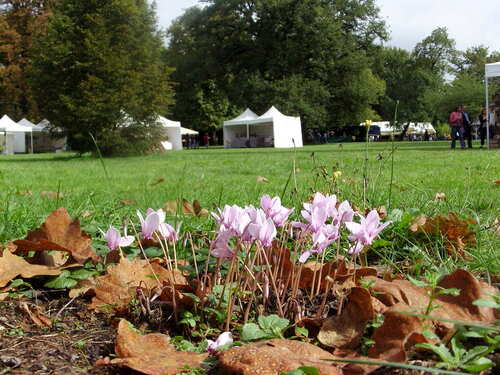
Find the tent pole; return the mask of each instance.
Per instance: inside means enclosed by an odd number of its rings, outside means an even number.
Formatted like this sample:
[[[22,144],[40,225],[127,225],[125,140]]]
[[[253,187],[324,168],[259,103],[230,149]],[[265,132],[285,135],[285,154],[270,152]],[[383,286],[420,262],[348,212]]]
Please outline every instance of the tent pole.
[[[31,153],[32,154],[34,153],[33,140],[33,130],[31,130]]]
[[[247,139],[249,139],[249,125],[247,122],[246,126],[247,130],[246,128],[247,132]]]
[[[490,115],[489,110],[489,98],[488,81],[488,77],[489,76],[485,75],[485,86],[486,106],[486,129],[487,145],[487,149],[491,148],[490,147],[490,136],[489,132],[490,128],[489,123],[489,119]]]

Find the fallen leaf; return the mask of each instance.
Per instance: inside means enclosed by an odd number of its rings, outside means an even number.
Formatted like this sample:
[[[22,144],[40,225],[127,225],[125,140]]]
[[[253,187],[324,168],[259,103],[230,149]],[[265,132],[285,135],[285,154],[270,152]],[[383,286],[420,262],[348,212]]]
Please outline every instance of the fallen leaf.
[[[222,351],[217,354],[220,366],[223,373],[231,374],[250,375],[275,375],[280,373],[294,370],[302,366],[307,366],[316,367],[321,375],[340,375],[342,372],[337,365],[326,360],[335,358],[332,354],[318,347],[308,343],[297,341],[278,339],[272,339],[258,342]]]
[[[64,198],[64,195],[60,192],[45,191],[41,191],[40,194],[43,197],[45,197],[58,200]]]
[[[177,270],[170,271],[153,262],[137,258],[130,260],[126,258],[121,258],[119,264],[107,266],[107,274],[96,278],[94,287],[86,290],[95,294],[89,307],[91,309],[100,310],[110,308],[118,313],[126,311],[132,299],[136,296],[137,288],[143,288],[150,294],[156,289],[160,295],[165,285],[171,286],[173,284],[176,290],[187,288],[189,284],[182,272]]]
[[[192,204],[188,201],[185,199],[183,199],[182,206],[182,210],[185,215],[187,215],[199,217],[207,217],[209,214],[208,210],[202,208],[200,203],[198,200],[194,200]]]
[[[331,317],[324,321],[318,336],[318,340],[324,345],[328,347],[347,349],[353,349],[357,347],[360,342],[367,323],[374,319],[375,315],[371,300],[372,298],[368,290],[360,287],[353,287],[350,293],[340,315]]]
[[[118,358],[109,361],[101,360],[99,364],[101,365],[111,364],[129,368],[147,375],[169,375],[178,374],[189,371],[189,368],[200,367],[203,361],[208,355],[189,352],[177,351],[171,343],[169,337],[165,335],[156,333],[142,335],[135,332],[131,327],[129,322],[122,319],[119,324],[118,329],[118,334],[115,346],[115,351]]]
[[[165,180],[164,178],[160,178],[158,179],[154,182],[149,185],[152,186],[152,187],[160,184],[166,181]]]
[[[419,228],[423,226],[427,221],[427,216],[423,214],[418,216],[413,219],[410,225],[410,230],[415,233],[419,231]]]
[[[366,281],[376,283],[371,287],[372,293],[372,307],[375,313],[384,313],[384,324],[375,330],[373,337],[375,344],[370,348],[369,356],[395,361],[405,361],[407,349],[411,343],[420,342],[424,339],[420,335],[422,323],[418,317],[404,315],[399,312],[424,312],[429,302],[429,288],[419,287],[406,280],[397,280],[388,281],[371,277],[367,277]],[[489,324],[495,322],[498,318],[494,309],[476,306],[472,303],[476,300],[486,297],[488,292],[498,292],[496,289],[478,281],[472,274],[463,270],[458,270],[446,276],[440,281],[439,286],[446,289],[455,288],[460,289],[460,296],[440,295],[432,302],[438,306],[431,314],[436,320],[426,322],[435,332],[443,337],[453,328],[453,324],[438,319],[447,319],[468,322],[475,322]]]
[[[123,206],[134,205],[136,202],[134,200],[126,199],[122,199],[118,202]]]
[[[3,255],[0,259],[0,287],[4,286],[19,275],[24,278],[31,278],[37,276],[54,276],[60,274],[60,270],[56,268],[43,265],[30,264],[23,258],[13,254],[9,250],[4,250]]]
[[[26,302],[21,302],[21,308],[38,327],[52,327],[52,321],[46,316],[45,315],[39,306],[34,306],[34,311],[31,311],[31,310]]]
[[[434,202],[437,203],[441,201],[445,201],[446,199],[446,194],[444,193],[436,193],[434,198]]]
[[[167,201],[163,207],[164,211],[173,215],[176,215],[177,213],[177,201]]]
[[[91,238],[87,233],[81,230],[78,219],[72,220],[65,208],[59,208],[50,214],[40,228],[28,233],[27,237],[23,240],[17,240],[13,242],[18,248],[18,252],[25,253],[32,251],[38,252],[55,250],[67,253],[77,262],[81,264],[85,263],[89,259],[95,260],[99,259],[95,252],[90,248]],[[38,263],[54,266],[62,266],[61,262],[66,263],[66,259],[60,254],[52,254],[45,253],[38,256],[44,259]]]
[[[423,218],[418,217],[416,222],[412,223],[410,228],[413,232],[437,235],[442,235],[445,239],[445,244],[449,254],[457,253],[464,258],[467,258],[467,254],[463,250],[468,246],[473,246],[477,244],[475,234],[475,232],[470,229],[470,224],[476,224],[476,221],[472,219],[462,220],[455,213],[450,213],[446,216],[437,216],[436,218],[423,220]]]
[[[88,210],[84,210],[83,212],[82,210],[81,216],[85,218],[85,217],[89,217],[89,216],[93,215],[94,211]]]
[[[32,196],[33,194],[34,193],[30,190],[24,190],[22,191],[17,191],[16,193],[17,195],[26,196]]]
[[[270,180],[265,177],[261,176],[257,176],[256,181],[262,183],[268,183],[269,181]]]

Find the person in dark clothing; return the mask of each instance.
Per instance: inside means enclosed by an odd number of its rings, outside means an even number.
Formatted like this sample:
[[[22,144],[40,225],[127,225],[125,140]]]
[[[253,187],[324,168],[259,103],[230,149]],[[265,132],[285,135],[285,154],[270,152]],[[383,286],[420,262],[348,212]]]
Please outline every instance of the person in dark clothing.
[[[466,107],[462,105],[461,107],[461,111],[463,116],[464,136],[464,137],[467,142],[467,145],[471,150],[472,146],[472,122],[470,119],[469,115],[466,111]]]
[[[483,109],[480,114],[479,117],[479,132],[481,143],[481,148],[484,146],[487,134],[487,116],[486,111],[487,110]]]

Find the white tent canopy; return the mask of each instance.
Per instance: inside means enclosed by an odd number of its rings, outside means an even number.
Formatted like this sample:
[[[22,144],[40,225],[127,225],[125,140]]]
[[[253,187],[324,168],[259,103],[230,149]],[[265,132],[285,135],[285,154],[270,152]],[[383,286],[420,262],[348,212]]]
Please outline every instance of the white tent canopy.
[[[486,126],[487,134],[486,139],[487,137],[487,144],[489,149],[490,145],[490,118],[489,99],[488,82],[489,78],[500,77],[500,61],[495,63],[485,64],[485,93],[486,101],[487,121]]]
[[[436,131],[431,123],[410,123],[409,128],[408,126],[407,134],[411,134],[424,135],[427,131],[427,134],[436,134]]]
[[[199,133],[199,132],[194,130],[182,127],[181,128],[181,135],[198,135]]]
[[[239,116],[234,119],[224,122],[224,148],[247,147],[271,147],[280,148],[303,147],[301,123],[300,117],[293,117],[282,114],[279,110],[272,106],[267,112],[260,116],[258,116],[248,108]]]
[[[252,111],[248,107],[244,112],[235,118],[224,122],[224,126],[239,125],[245,125],[251,121],[257,119],[259,116]]]
[[[3,143],[4,143],[3,152],[7,154],[22,153],[26,153],[26,144],[25,137],[26,133],[31,133],[31,129],[20,125],[15,122],[8,116],[4,115],[0,120],[0,132],[4,132],[4,136]]]
[[[163,147],[167,150],[182,150],[182,142],[181,127],[181,123],[167,119],[163,116],[159,116],[158,121],[165,129],[166,134],[168,138],[168,141],[162,143]]]

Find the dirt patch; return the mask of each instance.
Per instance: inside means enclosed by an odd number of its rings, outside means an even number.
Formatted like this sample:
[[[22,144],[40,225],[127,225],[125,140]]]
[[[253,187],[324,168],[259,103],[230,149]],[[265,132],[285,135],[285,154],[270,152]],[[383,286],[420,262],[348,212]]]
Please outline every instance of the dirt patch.
[[[6,301],[0,302],[0,374],[26,375],[30,374],[77,375],[83,374],[104,375],[131,374],[116,368],[94,368],[94,362],[100,357],[112,355],[114,351],[114,342],[116,335],[116,329],[113,321],[103,315],[89,312],[86,306],[87,302],[81,299],[72,300],[43,293],[38,295],[36,299],[26,300]],[[50,327],[34,320],[26,310],[26,305],[33,316],[40,315],[47,318]]]

